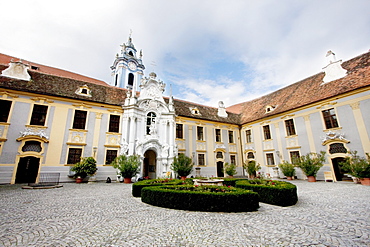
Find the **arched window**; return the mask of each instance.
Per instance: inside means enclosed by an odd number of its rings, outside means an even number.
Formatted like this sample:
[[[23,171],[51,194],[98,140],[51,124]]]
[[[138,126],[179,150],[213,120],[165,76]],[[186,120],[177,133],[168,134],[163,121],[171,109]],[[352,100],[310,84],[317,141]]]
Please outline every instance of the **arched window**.
[[[146,133],[147,135],[151,134],[151,128],[152,124],[156,123],[155,122],[156,114],[153,112],[149,112],[147,115]]]
[[[342,143],[334,143],[330,145],[329,152],[330,154],[339,153],[347,153],[347,150]]]
[[[223,153],[221,152],[217,152],[216,154],[216,158],[221,158],[222,160],[223,156]]]
[[[249,159],[254,159],[254,155],[253,152],[248,152],[247,157]]]
[[[22,146],[22,151],[25,152],[29,151],[34,152],[41,152],[42,150],[41,143],[37,141],[26,141],[23,147]]]
[[[132,56],[133,56],[133,52],[131,51],[129,51],[129,55]]]
[[[132,88],[132,87],[134,83],[134,75],[131,73],[129,73],[128,78],[128,86]]]

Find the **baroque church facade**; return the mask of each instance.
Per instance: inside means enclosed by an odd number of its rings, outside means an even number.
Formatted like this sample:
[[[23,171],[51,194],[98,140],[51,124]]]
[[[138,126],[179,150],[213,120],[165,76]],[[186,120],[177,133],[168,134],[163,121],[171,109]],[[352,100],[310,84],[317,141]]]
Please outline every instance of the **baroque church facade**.
[[[60,182],[73,182],[70,168],[83,157],[94,157],[98,163],[97,180],[116,177],[117,172],[110,164],[114,158],[121,154],[140,156],[142,162],[140,176],[154,178],[175,176],[169,166],[180,152],[192,158],[196,169],[190,175],[224,177],[223,168],[226,162],[237,164],[237,176],[245,176],[244,163],[255,161],[261,165],[261,172],[270,177],[284,177],[277,167],[279,163],[307,153],[324,151],[327,155],[325,164],[318,174],[318,179],[324,179],[324,171],[331,171],[337,182],[345,178],[338,164],[347,156],[347,152],[356,150],[362,156],[370,152],[370,52],[366,53],[344,62],[336,59],[333,51],[327,54],[328,63],[322,72],[256,99],[227,107],[220,101],[218,107],[211,107],[163,96],[165,85],[153,72],[147,78],[144,74],[145,67],[142,60],[142,52],[137,52],[131,38],[122,45],[111,66],[112,80],[108,83],[70,72],[0,54],[0,183],[15,183],[36,182],[41,173],[60,173]],[[297,170],[297,179],[305,179],[304,175]]]

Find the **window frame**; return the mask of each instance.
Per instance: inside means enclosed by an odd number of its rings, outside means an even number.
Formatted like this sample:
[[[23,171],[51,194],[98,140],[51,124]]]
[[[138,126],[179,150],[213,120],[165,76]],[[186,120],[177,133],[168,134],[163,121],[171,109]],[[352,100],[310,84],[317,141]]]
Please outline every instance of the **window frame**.
[[[299,158],[300,156],[300,152],[298,151],[290,151],[289,154],[291,163],[293,163],[295,157]]]
[[[264,125],[263,128],[264,140],[271,140],[272,138],[270,127],[270,125]]]
[[[293,119],[289,119],[284,121],[285,122],[286,132],[287,136],[292,136],[296,135],[295,124]]]
[[[120,125],[120,115],[110,114],[108,129],[108,132],[117,133],[119,133]],[[116,117],[119,119],[113,120],[112,119],[112,118],[116,118]],[[116,121],[117,120],[119,121]]]
[[[2,122],[7,123],[9,119],[11,109],[13,102],[14,101],[6,100],[1,99],[0,102],[0,122]],[[8,106],[8,110],[7,108]],[[6,121],[3,121],[4,120]]]
[[[74,116],[72,125],[72,129],[76,129],[85,130],[86,128],[87,118],[87,114],[88,112],[84,110],[78,110],[76,109],[74,113]],[[82,113],[84,112],[84,117],[80,117],[83,115]],[[82,126],[83,124],[83,128],[81,128]],[[82,115],[78,115],[81,114],[82,114]],[[79,122],[80,121],[82,122]]]
[[[68,151],[67,160],[67,164],[69,165],[73,165],[80,161],[82,156],[83,148],[69,148]],[[75,151],[79,150],[80,152],[79,157],[77,153],[78,152],[74,153],[70,152],[73,150]],[[78,156],[79,158],[77,159],[76,157]],[[76,161],[73,163],[71,162]]]
[[[118,150],[114,149],[107,149],[105,155],[105,165],[110,165],[115,158],[118,157]],[[115,152],[115,155],[109,154],[107,153],[112,151]],[[111,160],[110,161],[108,164],[109,159]],[[111,158],[114,157],[113,159]],[[108,160],[108,156],[109,158]]]
[[[204,141],[204,127],[202,126],[197,126],[197,140],[200,141]]]
[[[176,124],[176,138],[179,139],[183,139],[183,124],[177,123]]]
[[[222,138],[221,129],[217,128],[216,130],[215,128],[215,142],[222,142]]]
[[[236,165],[236,155],[230,155],[230,164],[232,164]]]
[[[229,143],[235,143],[234,140],[234,131],[232,130],[228,130],[228,135]]]
[[[330,108],[322,111],[322,115],[325,127],[328,129],[338,128],[339,126],[338,118],[336,112],[334,108]]]
[[[48,107],[47,105],[35,104],[34,103],[33,108],[30,121],[30,125],[41,126],[45,126],[48,109]]]
[[[253,130],[249,129],[245,131],[246,135],[245,134],[246,138],[246,143],[252,143],[252,131]]]
[[[205,166],[206,165],[205,160],[205,154],[203,153],[198,153],[197,162],[198,160],[198,166]],[[201,164],[200,160],[203,160],[203,164]],[[202,155],[203,158],[202,159],[200,158]]]
[[[274,155],[273,153],[266,153],[266,156],[267,166],[275,166],[275,162]],[[273,162],[268,162],[271,161]]]

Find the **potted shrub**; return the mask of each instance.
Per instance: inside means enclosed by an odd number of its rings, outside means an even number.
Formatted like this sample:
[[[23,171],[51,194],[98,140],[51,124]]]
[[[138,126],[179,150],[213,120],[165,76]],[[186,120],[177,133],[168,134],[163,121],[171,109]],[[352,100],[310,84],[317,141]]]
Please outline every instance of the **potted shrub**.
[[[183,154],[179,154],[178,157],[175,157],[173,162],[171,165],[171,169],[179,175],[177,176],[180,176],[182,180],[185,180],[188,175],[192,172],[193,168],[193,164],[192,159],[188,157]]]
[[[293,162],[295,166],[299,167],[302,171],[307,177],[309,182],[316,182],[316,175],[317,173],[324,164],[325,160],[325,153],[326,152],[322,151],[318,154],[319,153],[309,153],[303,156],[296,158],[295,158]]]
[[[283,161],[280,165],[279,163],[279,167],[281,171],[284,175],[285,176],[286,176],[288,180],[292,180],[292,179],[295,175],[295,166],[291,163],[290,163],[287,161]]]
[[[251,177],[252,179],[256,177],[257,173],[257,171],[261,169],[260,164],[258,164],[254,161],[249,161],[248,163],[244,163],[243,168],[246,169],[250,179]]]
[[[96,160],[92,157],[83,157],[80,162],[76,163],[71,169],[71,171],[75,172],[74,178],[75,177],[76,179],[76,183],[81,183],[83,179],[87,177],[88,175],[91,176],[95,174],[97,170]]]
[[[236,170],[236,165],[232,163],[231,164],[227,163],[225,163],[224,169],[225,173],[230,177],[234,177],[232,176],[235,175],[237,173]]]
[[[356,151],[351,151],[353,152],[349,152],[349,155],[344,162],[341,162],[342,167],[346,170],[353,176],[359,179],[360,179],[361,184],[364,185],[370,186],[370,156],[367,152],[366,154],[366,158],[358,156]]]
[[[114,168],[119,170],[121,175],[124,179],[124,183],[131,183],[131,179],[140,171],[140,162],[141,164],[140,157],[137,155],[133,155],[129,156],[123,155],[119,155],[121,156],[116,157],[112,163],[111,164]]]

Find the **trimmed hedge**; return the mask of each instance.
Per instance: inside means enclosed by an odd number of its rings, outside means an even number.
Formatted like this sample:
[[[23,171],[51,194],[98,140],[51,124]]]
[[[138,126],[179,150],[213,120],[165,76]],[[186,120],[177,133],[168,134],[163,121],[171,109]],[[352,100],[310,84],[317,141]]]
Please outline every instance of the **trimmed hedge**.
[[[200,186],[203,188],[207,187],[211,190],[222,190],[225,192],[194,191],[190,191],[195,186],[187,185],[182,186],[153,186],[142,188],[141,201],[156,206],[175,209],[195,211],[227,212],[243,212],[256,211],[259,207],[259,197],[257,193],[247,190],[236,188],[231,188],[223,186]]]
[[[242,180],[249,180],[245,178],[219,178],[224,180],[223,184],[226,186],[230,186],[234,187],[236,186],[236,182]]]
[[[139,181],[133,184],[132,187],[132,195],[135,197],[141,197],[141,192],[142,188],[150,186],[154,186],[173,185],[180,185],[184,183],[185,182],[183,180],[177,179],[153,179],[151,180],[147,180]],[[185,181],[186,184],[188,182],[186,181]]]
[[[288,182],[280,181],[268,181],[267,180],[268,184],[253,184],[256,182],[253,180],[245,180],[236,182],[236,187],[242,189],[251,190],[258,193],[260,197],[260,201],[266,203],[281,206],[289,206],[294,205],[298,202],[297,190],[296,186]]]

